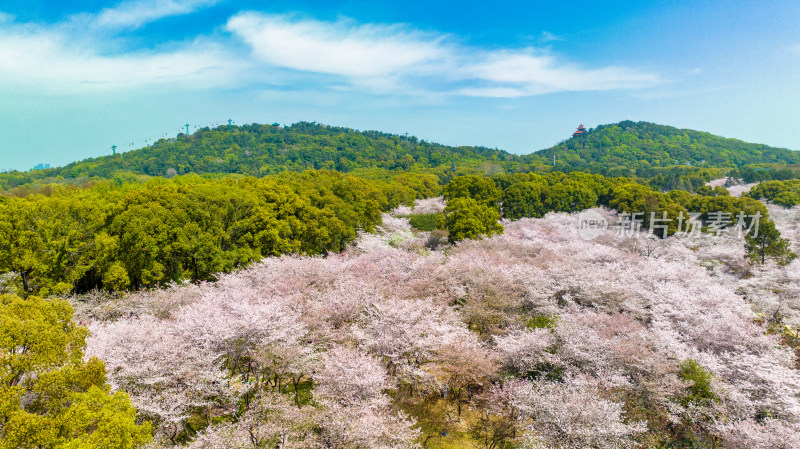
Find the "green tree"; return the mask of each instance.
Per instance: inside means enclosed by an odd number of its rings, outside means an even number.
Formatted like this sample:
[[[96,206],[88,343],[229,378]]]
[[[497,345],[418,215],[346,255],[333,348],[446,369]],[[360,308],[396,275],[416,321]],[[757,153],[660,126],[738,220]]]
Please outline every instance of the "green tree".
[[[786,191],[778,194],[772,199],[773,203],[780,205],[786,208],[790,208],[800,204],[800,195],[793,191]]]
[[[4,294],[0,298],[0,449],[132,449],[148,443],[152,436],[150,423],[136,424],[136,412],[126,394],[122,392],[111,394],[105,378],[105,367],[99,359],[84,360],[83,351],[88,330],[73,323],[71,306],[64,300],[46,300],[33,296],[25,299]]]
[[[767,258],[772,258],[781,265],[786,265],[798,256],[791,251],[789,241],[781,236],[773,222],[762,218],[759,222],[757,232],[748,233],[745,237],[745,249],[747,257],[755,262],[764,264]]]
[[[501,197],[502,191],[496,187],[494,181],[488,177],[476,175],[469,175],[467,176],[459,176],[450,181],[444,188],[443,195],[447,201],[457,198],[471,198],[479,203],[492,208],[497,208]]]
[[[81,200],[59,190],[51,198],[36,194],[26,198],[15,198],[0,206],[0,218],[3,237],[0,241],[0,271],[17,273],[19,281],[18,291],[24,296],[37,293],[44,295],[67,293],[92,265],[90,258],[92,254],[91,247],[95,234],[102,223],[103,213],[93,202]]]
[[[680,400],[686,405],[691,404],[706,405],[713,401],[717,401],[719,397],[713,392],[711,384],[713,379],[712,374],[704,369],[698,362],[692,359],[686,359],[680,365],[680,377],[690,384],[686,387],[685,394]]]
[[[110,291],[118,291],[127,289],[130,283],[130,280],[124,267],[119,262],[114,262],[105,273],[103,277],[103,287]]]
[[[503,213],[504,217],[512,220],[516,220],[525,217],[534,217],[539,218],[544,216],[547,210],[543,200],[548,194],[547,186],[533,182],[522,182],[513,184],[503,191],[502,201]]]
[[[471,198],[456,198],[448,201],[441,217],[439,227],[447,230],[449,234],[448,240],[453,243],[466,239],[474,239],[495,234],[503,233],[504,227],[498,223],[500,216],[496,209],[485,205]]]

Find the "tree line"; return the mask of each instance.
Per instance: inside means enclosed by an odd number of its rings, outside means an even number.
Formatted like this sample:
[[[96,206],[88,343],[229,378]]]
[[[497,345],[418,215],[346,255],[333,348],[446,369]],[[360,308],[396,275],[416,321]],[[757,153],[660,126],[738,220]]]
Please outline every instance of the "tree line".
[[[741,226],[746,247],[749,258],[763,264],[768,256],[786,265],[796,257],[790,250],[788,241],[782,237],[770,219],[768,209],[756,199],[765,195],[786,195],[774,193],[780,190],[774,183],[766,183],[748,197],[732,197],[724,187],[701,187],[696,195],[679,189],[664,193],[628,178],[613,178],[579,172],[565,173],[556,172],[543,175],[527,173],[501,174],[491,177],[473,175],[456,177],[444,187],[443,192],[447,205],[440,219],[439,226],[448,230],[450,242],[502,233],[504,227],[497,222],[501,217],[512,220],[529,217],[540,218],[551,212],[575,212],[599,206],[615,209],[622,214],[633,214],[641,230],[648,231],[661,238],[691,231],[697,226],[697,232],[719,233],[725,228]],[[783,188],[796,185],[791,180],[779,185]]]
[[[295,253],[316,255],[343,250],[359,230],[370,231],[379,224],[382,212],[418,198],[438,195],[439,186],[436,176],[404,174],[391,181],[370,181],[330,171],[308,171],[301,173],[287,173],[258,179],[250,177],[215,179],[192,176],[152,180],[146,183],[116,185],[112,182],[103,182],[88,188],[54,187],[48,195],[38,194],[21,198],[0,196],[0,273],[5,273],[5,289],[27,295],[63,294],[101,288],[109,290],[132,290],[166,285],[172,282],[213,280],[214,273],[227,272],[264,257]]]
[[[623,212],[639,212],[642,230],[653,228],[660,238],[675,234],[694,212],[705,231],[722,215],[733,223],[741,213],[747,215],[745,226],[752,229],[752,217],[761,217],[757,226],[770,240],[751,244],[760,254],[775,257],[786,249],[763,204],[753,198],[788,201],[798,193],[789,190],[796,182],[765,182],[748,197],[734,198],[723,187],[698,189],[698,194],[675,190],[665,193],[629,178],[614,178],[580,172],[526,173],[458,176],[440,188],[440,178],[432,174],[401,173],[385,180],[369,180],[336,172],[312,170],[300,173],[288,172],[263,178],[237,177],[214,179],[197,176],[180,176],[170,180],[158,177],[143,184],[107,181],[85,188],[56,185],[43,194],[0,198],[0,273],[5,273],[3,288],[23,295],[83,292],[98,288],[115,291],[163,286],[172,282],[214,280],[214,273],[227,272],[264,257],[286,254],[320,254],[342,251],[359,230],[370,231],[380,222],[381,213],[401,204],[443,193],[448,205],[439,219],[439,227],[448,230],[450,242],[503,232],[500,217],[514,220],[527,217],[539,218],[550,212],[575,212],[602,205]]]
[[[287,126],[252,124],[231,127],[201,128],[194,133],[161,139],[146,147],[120,154],[91,158],[61,167],[25,172],[14,171],[0,174],[0,190],[26,194],[50,183],[80,185],[104,179],[115,179],[119,184],[149,177],[168,177],[193,173],[204,174],[234,174],[258,177],[276,174],[284,171],[333,170],[371,178],[385,178],[404,172],[424,172],[436,174],[445,183],[457,172],[463,174],[485,174],[529,172],[567,172],[580,171],[608,176],[646,179],[652,187],[663,191],[678,190],[694,191],[709,180],[725,176],[741,178],[748,182],[796,178],[799,172],[790,165],[800,163],[800,156],[794,151],[723,138],[706,133],[643,122],[624,121],[616,124],[602,125],[547,149],[523,156],[479,146],[449,146],[425,141],[415,137],[302,122]]]
[[[800,204],[800,180],[790,180],[782,181],[774,180],[761,183],[753,187],[746,195],[755,199],[764,199],[784,207],[789,208]]]

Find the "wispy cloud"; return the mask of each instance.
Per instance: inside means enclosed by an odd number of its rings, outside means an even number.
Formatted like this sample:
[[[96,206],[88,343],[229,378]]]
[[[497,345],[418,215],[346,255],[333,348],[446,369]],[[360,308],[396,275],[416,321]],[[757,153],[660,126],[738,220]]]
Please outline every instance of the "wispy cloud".
[[[652,86],[661,83],[657,75],[627,67],[587,67],[568,61],[553,53],[536,48],[486,49],[461,44],[456,36],[421,30],[402,24],[361,24],[348,19],[328,22],[287,15],[242,12],[228,19],[222,30],[230,33],[196,37],[193,42],[168,42],[154,49],[126,49],[124,40],[115,38],[116,33],[166,16],[186,13],[214,4],[219,0],[139,0],[126,2],[93,15],[74,16],[62,23],[49,26],[13,23],[0,29],[0,86],[38,92],[61,93],[134,89],[152,86],[167,86],[207,89],[224,86],[264,88],[339,90],[432,98],[446,96],[517,97],[564,91],[630,89]],[[80,26],[89,24],[82,33]]]
[[[490,52],[482,55],[478,61],[465,65],[463,69],[466,75],[471,74],[474,79],[500,85],[513,90],[509,92],[510,96],[521,96],[542,94],[563,91],[604,90],[647,87],[659,83],[659,78],[655,75],[622,67],[605,67],[597,69],[590,69],[561,62],[556,57],[546,54],[538,54],[532,49],[522,51],[506,51]],[[482,91],[466,90],[461,93],[476,95]],[[491,88],[496,90],[498,85]]]
[[[11,22],[16,18],[13,15],[6,13],[0,11],[0,23],[4,23]]]
[[[220,0],[130,0],[121,3],[114,7],[101,10],[94,18],[94,24],[101,27],[120,28],[136,28],[153,21],[166,17],[191,13],[203,8],[218,4]]]
[[[401,25],[363,25],[348,21],[327,22],[248,12],[237,15],[229,20],[227,28],[250,46],[255,57],[269,66],[345,77],[355,86],[407,89],[413,85],[420,91],[431,91],[430,81],[435,80],[436,93],[494,97],[514,97],[573,90],[600,90],[647,87],[660,83],[657,75],[623,67],[586,68],[561,61],[554,55],[532,49],[496,50],[489,51],[460,45],[448,35],[417,31]]]
[[[546,42],[559,41],[564,40],[563,38],[547,31],[543,31],[542,33],[541,40],[542,42]]]
[[[440,62],[448,56],[448,52],[442,44],[444,36],[410,30],[400,25],[360,25],[349,21],[323,22],[312,20],[293,20],[287,16],[244,13],[231,18],[227,25],[227,29],[239,36],[252,47],[255,56],[266,63],[290,69],[354,77],[373,77],[416,72],[433,62]]]
[[[229,82],[241,65],[227,57],[219,46],[207,43],[192,43],[180,49],[160,52],[154,51],[141,51],[112,55],[101,54],[97,45],[90,41],[78,42],[58,30],[24,27],[0,33],[0,84],[7,87],[16,86],[39,93],[64,93],[103,90],[135,89],[145,86],[172,84],[182,84],[194,87],[213,87]]]
[[[632,97],[645,101],[654,101],[684,97],[691,97],[695,98],[712,93],[725,92],[732,92],[741,87],[733,84],[725,84],[720,84],[709,87],[700,87],[696,88],[665,85],[658,88],[638,91],[631,93]]]

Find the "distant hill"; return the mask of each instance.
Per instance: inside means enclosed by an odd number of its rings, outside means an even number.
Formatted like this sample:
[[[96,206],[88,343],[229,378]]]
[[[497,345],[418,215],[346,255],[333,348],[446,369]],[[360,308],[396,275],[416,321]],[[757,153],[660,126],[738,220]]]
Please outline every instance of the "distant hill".
[[[797,177],[795,169],[800,162],[800,152],[716,136],[708,133],[643,122],[624,121],[619,123],[599,126],[550,148],[524,156],[484,147],[463,146],[455,147],[428,142],[414,137],[302,122],[287,126],[253,124],[233,127],[202,128],[191,135],[179,134],[176,138],[162,139],[147,147],[120,154],[88,159],[55,168],[0,174],[0,192],[20,186],[39,186],[51,182],[80,184],[96,178],[131,180],[135,177],[180,175],[189,173],[206,174],[239,174],[259,177],[284,171],[302,171],[308,169],[326,169],[372,177],[410,171],[436,173],[445,182],[454,168],[460,173],[478,172],[583,171],[610,176],[650,178],[652,186],[666,190],[675,188],[693,190],[709,180],[733,173],[750,181],[765,179],[787,179]]]
[[[553,147],[533,153],[542,159],[551,161],[556,153],[556,168],[567,165],[570,170],[587,170],[598,174],[652,176],[654,168],[680,167],[737,169],[756,164],[800,164],[800,152],[758,144],[749,143],[704,132],[667,126],[646,122],[623,121],[615,124],[601,125],[582,135],[575,136]]]
[[[416,138],[373,131],[361,131],[306,122],[300,122],[287,127],[256,124],[232,127],[202,128],[191,135],[179,134],[176,138],[162,139],[150,146],[120,154],[88,159],[61,167],[16,174],[18,186],[34,180],[59,177],[67,179],[99,177],[109,178],[120,172],[153,176],[168,176],[192,173],[225,173],[261,176],[287,171],[300,171],[308,169],[323,169],[350,172],[376,169],[396,171],[447,170],[454,165],[460,167],[476,166],[493,161],[504,163],[518,161],[518,157],[503,151],[481,147],[451,147],[428,142]],[[15,187],[14,183],[8,183],[5,188]]]

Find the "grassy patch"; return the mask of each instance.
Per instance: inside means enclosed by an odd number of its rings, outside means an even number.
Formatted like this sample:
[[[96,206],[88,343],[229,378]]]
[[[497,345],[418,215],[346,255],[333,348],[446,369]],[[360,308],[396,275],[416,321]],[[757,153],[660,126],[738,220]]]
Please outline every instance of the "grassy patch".
[[[412,398],[404,396],[395,398],[396,402],[404,412],[415,418],[417,422],[417,427],[423,432],[419,442],[424,444],[425,449],[474,449],[476,441],[471,438],[469,431],[472,424],[478,419],[479,415],[465,406],[460,419],[458,418],[455,406],[452,402],[438,396],[431,396],[424,398]]]
[[[555,329],[557,325],[559,319],[558,315],[543,314],[541,315],[534,315],[527,321],[526,326],[531,329]]]
[[[313,382],[309,379],[305,379],[298,383],[296,392],[294,386],[290,381],[286,384],[284,392],[293,403],[297,398],[297,403],[302,406],[310,405],[312,403],[313,395]]]

